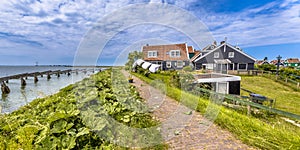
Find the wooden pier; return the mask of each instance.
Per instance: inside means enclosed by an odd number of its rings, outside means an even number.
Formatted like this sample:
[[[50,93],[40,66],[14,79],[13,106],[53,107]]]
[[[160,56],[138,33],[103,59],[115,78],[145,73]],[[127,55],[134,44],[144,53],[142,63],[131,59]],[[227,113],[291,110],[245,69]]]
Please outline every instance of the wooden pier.
[[[4,77],[0,77],[1,88],[2,94],[6,94],[10,93],[10,91],[9,87],[5,84],[9,83],[9,80],[16,79],[20,79],[21,81],[21,86],[26,86],[26,79],[29,77],[34,77],[34,83],[36,83],[38,82],[38,78],[39,76],[42,77],[45,75],[46,75],[48,80],[52,79],[51,78],[51,75],[55,75],[58,77],[60,77],[61,74],[66,74],[69,76],[72,74],[70,73],[74,73],[78,74],[78,72],[82,72],[86,74],[89,71],[91,71],[93,74],[95,70],[94,68],[90,68],[88,69],[77,69],[71,70],[73,69],[64,70],[60,70],[50,71],[52,70],[40,72],[25,73],[13,75],[8,76]],[[101,69],[98,70],[101,71]]]

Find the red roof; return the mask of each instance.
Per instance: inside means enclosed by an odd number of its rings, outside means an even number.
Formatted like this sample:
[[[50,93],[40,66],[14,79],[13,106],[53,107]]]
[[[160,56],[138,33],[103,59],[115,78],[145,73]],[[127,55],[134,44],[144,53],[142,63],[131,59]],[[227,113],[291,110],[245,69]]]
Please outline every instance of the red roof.
[[[297,58],[288,58],[287,61],[289,63],[300,63],[299,59]]]
[[[194,53],[194,50],[192,46],[188,46],[188,53]]]

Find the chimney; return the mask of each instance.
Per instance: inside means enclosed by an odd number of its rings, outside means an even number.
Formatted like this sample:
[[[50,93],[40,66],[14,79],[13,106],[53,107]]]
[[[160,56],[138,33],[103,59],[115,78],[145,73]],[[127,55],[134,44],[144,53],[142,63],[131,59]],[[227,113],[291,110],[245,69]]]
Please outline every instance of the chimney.
[[[148,42],[146,45],[147,46],[149,46]]]
[[[221,45],[225,43],[225,41],[221,41],[220,44]]]

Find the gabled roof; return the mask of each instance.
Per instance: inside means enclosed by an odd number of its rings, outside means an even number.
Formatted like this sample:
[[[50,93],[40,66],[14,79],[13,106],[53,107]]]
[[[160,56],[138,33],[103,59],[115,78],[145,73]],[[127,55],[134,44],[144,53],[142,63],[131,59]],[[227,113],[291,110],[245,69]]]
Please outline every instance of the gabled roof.
[[[269,62],[271,63],[269,64],[273,64],[276,65],[278,61],[279,60],[273,60]],[[284,61],[285,60],[281,60],[280,63],[283,63]]]
[[[195,55],[189,60],[192,62],[197,58],[198,58],[201,53],[200,51],[195,51]]]
[[[269,62],[265,60],[256,60],[256,62],[255,63],[259,65],[265,64],[269,64]]]
[[[217,50],[223,46],[227,46],[238,52],[247,57],[255,61],[256,61],[256,59],[250,56],[242,51],[238,49],[233,46],[232,46],[229,44],[225,42],[225,43],[222,44],[218,46],[212,50],[211,50],[207,53],[203,55],[194,61],[198,61],[203,58],[204,58],[208,55],[212,53]]]
[[[188,46],[188,53],[194,53],[194,49],[193,46]]]
[[[297,58],[288,58],[286,61],[286,62],[291,63],[300,63],[299,59]]]

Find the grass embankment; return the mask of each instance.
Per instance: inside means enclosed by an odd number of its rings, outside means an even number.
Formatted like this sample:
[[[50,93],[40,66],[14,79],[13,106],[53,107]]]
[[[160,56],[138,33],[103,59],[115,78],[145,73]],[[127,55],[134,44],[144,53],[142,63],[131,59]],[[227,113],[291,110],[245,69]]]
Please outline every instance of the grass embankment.
[[[108,69],[89,78],[62,89],[56,94],[43,98],[34,100],[29,104],[10,114],[0,115],[0,149],[94,149],[127,149],[132,146],[139,147],[143,147],[148,146],[149,149],[164,149],[166,145],[153,145],[159,143],[161,139],[160,133],[156,131],[143,130],[139,132],[135,130],[156,126],[159,122],[152,119],[141,99],[133,86],[128,85],[125,78],[119,72],[115,72],[114,80],[111,79],[112,71]]]
[[[241,87],[256,93],[259,94],[263,95],[276,100],[275,107],[275,108],[279,109],[293,113],[300,115],[300,108],[299,110],[300,104],[300,92],[293,89],[288,86],[282,84],[274,81],[271,79],[265,77],[255,76],[242,76],[241,85]],[[240,95],[244,95],[249,96],[249,93],[242,91]]]
[[[196,111],[198,111],[202,114],[213,118],[215,123],[220,126],[228,130],[245,143],[249,145],[263,149],[300,149],[300,129],[285,123],[278,123],[274,124],[273,122],[267,123],[266,122],[253,117],[242,114],[234,110],[229,109],[222,106],[218,106],[211,104],[209,100],[203,97],[194,95],[183,91],[177,88],[173,87],[168,84],[170,77],[165,75],[159,74],[150,74],[149,78],[139,74],[133,74],[136,76],[150,84],[152,83],[154,79],[160,79],[164,81],[165,87],[157,84],[153,84],[156,88],[161,89],[165,89],[166,94],[170,97],[178,101],[180,101],[186,105],[190,107],[197,103]],[[209,109],[212,110],[219,110],[219,113],[214,116],[214,114],[210,115],[207,111],[208,107],[215,107],[215,109]]]

